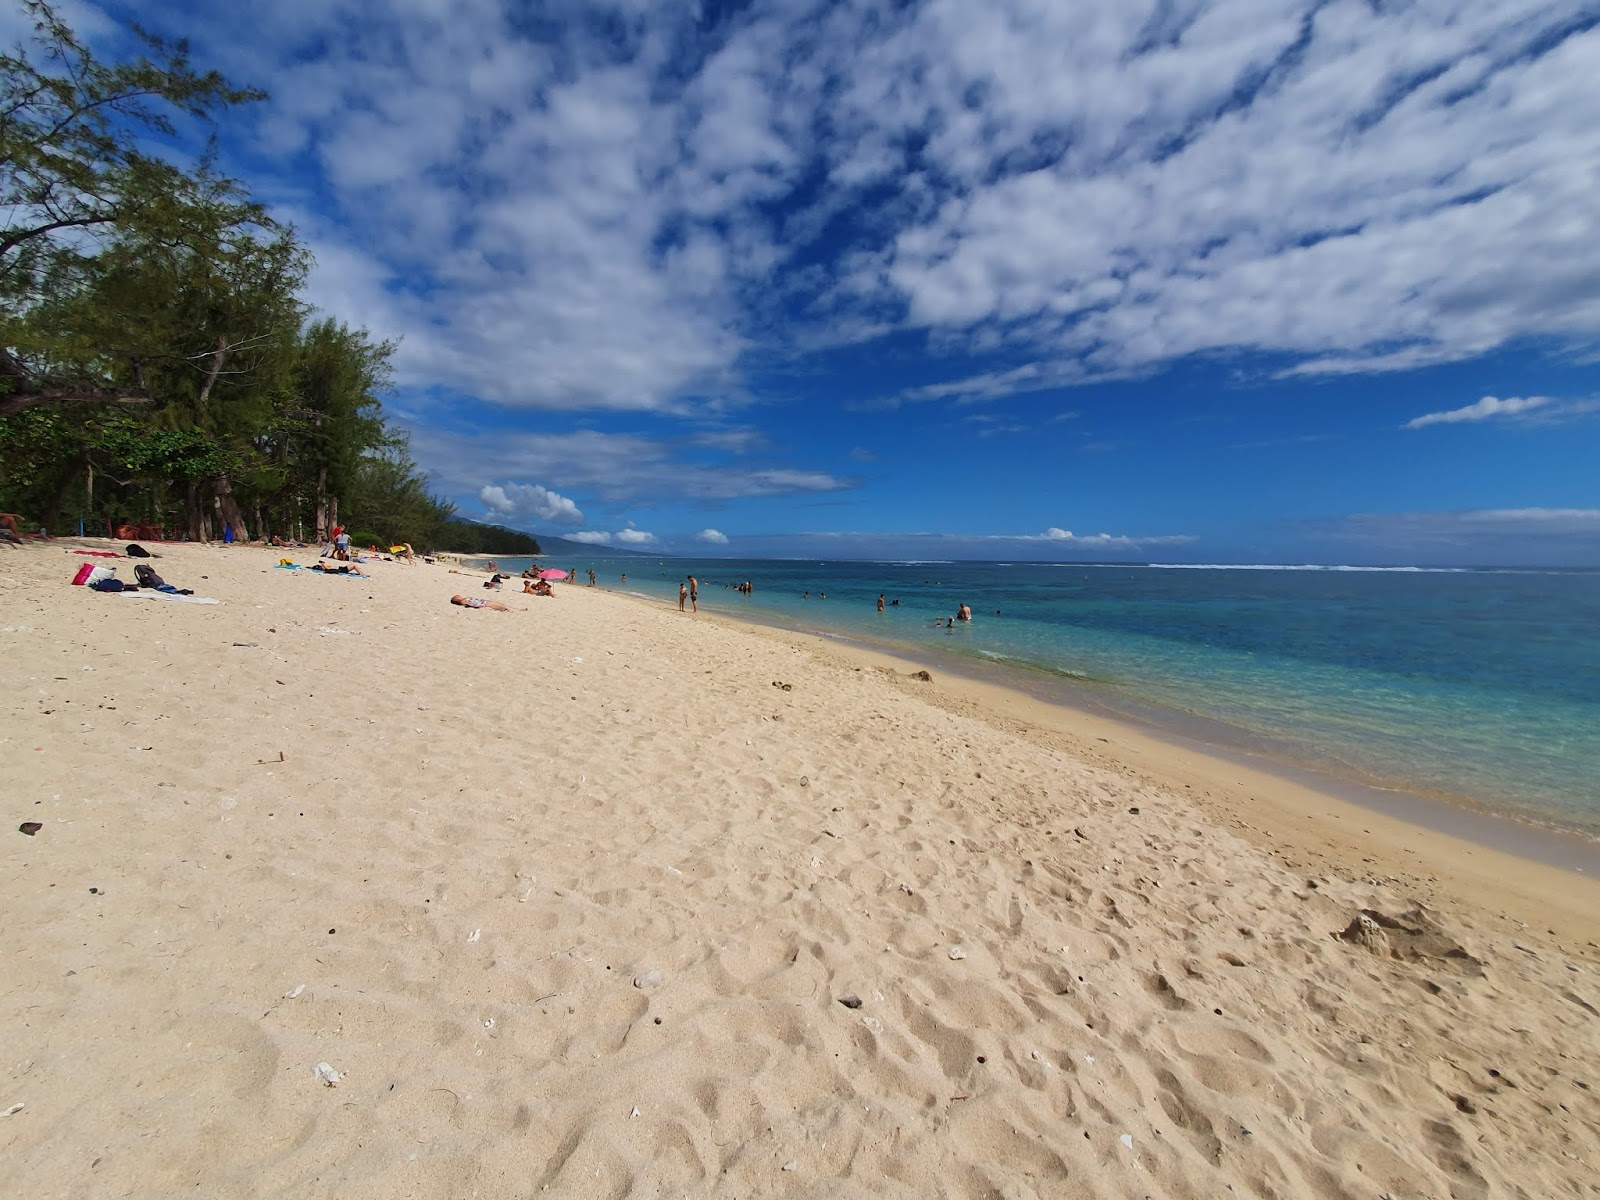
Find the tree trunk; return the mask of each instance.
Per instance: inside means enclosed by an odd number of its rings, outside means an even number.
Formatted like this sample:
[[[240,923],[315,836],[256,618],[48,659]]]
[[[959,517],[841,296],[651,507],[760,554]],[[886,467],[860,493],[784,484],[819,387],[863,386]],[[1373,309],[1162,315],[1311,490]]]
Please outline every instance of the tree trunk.
[[[86,468],[91,472],[90,477],[92,482],[92,467],[81,455],[63,474],[46,511],[42,513],[40,523],[50,529],[59,529],[58,521],[68,501],[68,494],[78,480],[80,471]]]
[[[326,509],[327,500],[326,493],[326,466],[321,466],[318,473],[316,496],[315,521],[316,538],[319,543],[326,544],[328,532],[331,528]]]
[[[218,378],[228,353],[228,342],[225,334],[218,334],[217,345],[212,355],[213,360],[212,365],[198,397],[198,404],[203,409]]]
[[[208,540],[208,524],[199,496],[199,484],[192,481],[187,484],[186,503],[186,523],[188,536],[191,541],[200,542]]]

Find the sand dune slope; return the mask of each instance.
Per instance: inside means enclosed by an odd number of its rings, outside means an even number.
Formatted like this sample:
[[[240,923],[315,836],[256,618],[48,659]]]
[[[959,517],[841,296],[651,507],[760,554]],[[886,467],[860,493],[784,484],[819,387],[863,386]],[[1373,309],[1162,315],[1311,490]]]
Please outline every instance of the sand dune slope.
[[[158,565],[166,577],[221,599],[216,607],[133,603],[62,586],[62,546],[0,552],[1,1003],[8,1032],[0,1120],[0,1191],[13,1196],[588,1196],[1583,1197],[1600,1189],[1600,1000],[1595,953],[1472,911],[1423,911],[1390,883],[1296,873],[1158,785],[929,701],[940,685],[592,589],[562,587],[556,600],[505,598],[523,613],[464,612],[445,600],[476,585],[439,567],[378,565],[371,581],[306,578],[252,551],[174,547]]]

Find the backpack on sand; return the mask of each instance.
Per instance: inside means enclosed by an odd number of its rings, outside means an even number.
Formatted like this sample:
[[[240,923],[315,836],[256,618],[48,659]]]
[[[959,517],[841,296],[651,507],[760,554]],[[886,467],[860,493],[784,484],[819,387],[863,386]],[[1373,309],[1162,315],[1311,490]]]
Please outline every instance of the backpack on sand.
[[[156,589],[165,587],[165,582],[149,565],[141,563],[134,566],[135,577],[140,586]]]

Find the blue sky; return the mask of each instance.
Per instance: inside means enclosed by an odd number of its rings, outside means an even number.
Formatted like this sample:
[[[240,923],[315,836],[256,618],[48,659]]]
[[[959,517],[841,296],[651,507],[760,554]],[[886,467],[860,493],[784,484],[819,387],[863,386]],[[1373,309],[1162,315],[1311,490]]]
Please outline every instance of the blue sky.
[[[1591,4],[1518,0],[1296,3],[1291,0],[1010,0],[715,3],[277,0],[62,6],[99,47],[116,50],[128,19],[192,40],[198,60],[273,95],[219,130],[225,164],[304,237],[317,257],[310,298],[335,316],[401,342],[391,411],[411,430],[414,455],[463,514],[600,544],[696,555],[1600,564],[1600,18]]]

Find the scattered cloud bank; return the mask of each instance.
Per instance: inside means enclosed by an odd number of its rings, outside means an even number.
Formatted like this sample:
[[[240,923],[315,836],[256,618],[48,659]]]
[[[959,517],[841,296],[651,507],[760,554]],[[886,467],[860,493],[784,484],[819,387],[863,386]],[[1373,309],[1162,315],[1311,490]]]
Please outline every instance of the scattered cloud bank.
[[[1477,356],[1520,337],[1591,346],[1600,334],[1600,213],[1591,202],[1600,147],[1592,80],[1600,75],[1600,29],[1583,0],[1467,0],[1442,7],[1268,0],[927,2],[784,0],[757,6],[551,5],[538,21],[499,0],[397,6],[379,14],[357,0],[243,0],[223,23],[192,1],[158,14],[242,79],[271,83],[276,97],[257,119],[260,159],[313,163],[316,179],[279,178],[282,202],[302,205],[318,258],[313,294],[404,340],[399,360],[405,383],[449,386],[507,407],[695,413],[743,405],[749,356],[911,330],[937,351],[1001,355],[995,370],[911,389],[903,399],[977,400],[1151,368],[1186,355],[1254,351],[1289,357],[1292,374],[1386,371]]]
[[[726,535],[715,529],[707,528],[696,534],[695,539],[703,543],[718,545],[726,545],[730,542]]]
[[[1402,428],[1417,429],[1432,425],[1484,421],[1495,418],[1514,417],[1548,405],[1551,401],[1546,397],[1536,397],[1500,399],[1493,396],[1485,396],[1476,403],[1452,410],[1429,413],[1406,422]]]
[[[852,558],[892,556],[927,560],[973,558],[977,559],[1055,557],[1081,551],[1112,552],[1114,556],[1133,557],[1150,548],[1183,546],[1199,541],[1194,535],[1180,534],[1130,536],[1105,534],[1081,535],[1053,527],[1039,534],[978,534],[918,532],[810,532],[761,538],[762,543],[789,544],[792,549]]]
[[[1458,409],[1429,413],[1406,422],[1401,428],[1410,430],[1440,424],[1475,423],[1493,420],[1514,420],[1522,422],[1554,423],[1600,413],[1600,400],[1556,400],[1549,397],[1517,397],[1502,399],[1485,395],[1477,402]]]
[[[1600,566],[1600,509],[1533,507],[1514,509],[1487,509],[1351,515],[1326,530],[1332,542],[1363,547],[1371,558],[1374,552],[1385,551],[1386,561],[1467,565],[1486,563],[1538,566],[1553,565]]]
[[[486,480],[562,479],[563,486],[617,507],[671,498],[705,502],[721,502],[754,497],[828,493],[850,490],[860,482],[821,471],[800,470],[752,461],[712,463],[680,461],[677,442],[638,435],[582,430],[570,433],[550,434],[503,432],[466,434],[437,431],[415,444],[414,453],[436,484],[477,495],[489,508],[495,502],[519,506],[522,512],[540,492],[564,504],[572,503],[536,483],[486,484]]]

